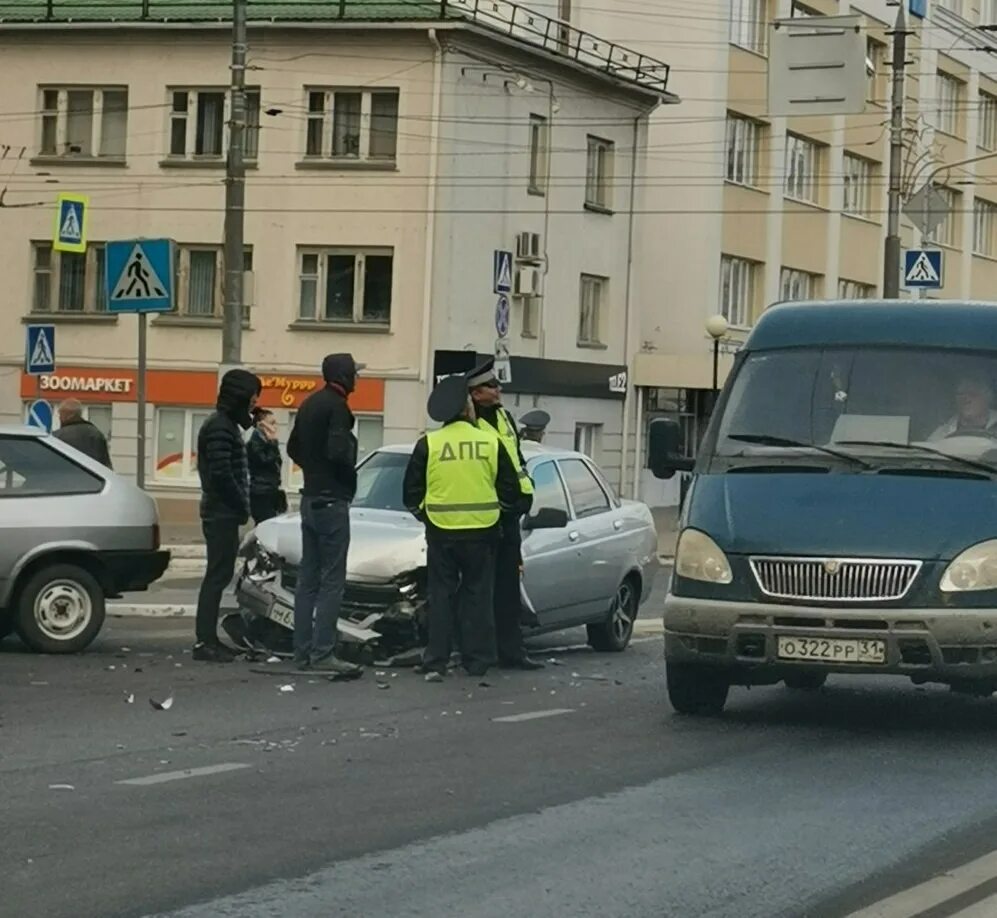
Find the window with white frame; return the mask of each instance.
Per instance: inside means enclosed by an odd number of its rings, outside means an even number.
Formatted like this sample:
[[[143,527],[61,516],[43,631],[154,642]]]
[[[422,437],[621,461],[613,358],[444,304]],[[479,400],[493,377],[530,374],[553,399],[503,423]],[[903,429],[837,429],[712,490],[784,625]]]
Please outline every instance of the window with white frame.
[[[82,403],[82,417],[96,426],[104,436],[106,440],[110,443],[112,436],[112,406],[108,404],[94,404]],[[28,401],[23,403],[23,418],[28,425],[30,410],[35,401]],[[60,426],[57,410],[53,414],[53,429],[57,430]]]
[[[174,311],[166,315],[180,315],[197,319],[218,319],[222,317],[224,270],[223,247],[216,245],[183,244],[178,246],[176,256],[176,294]],[[253,265],[253,248],[247,247],[244,251],[244,289],[251,289]]]
[[[981,90],[979,96],[979,125],[977,141],[979,147],[988,150],[997,150],[997,96]]]
[[[212,412],[208,408],[200,409],[173,407],[158,407],[155,414],[156,438],[154,477],[158,481],[194,486],[199,483],[197,472],[197,440],[200,429]]]
[[[839,299],[869,299],[875,297],[876,293],[876,289],[875,285],[865,283],[841,278],[838,282],[838,295]]]
[[[787,196],[796,200],[809,203],[818,203],[819,189],[819,178],[821,162],[821,150],[820,145],[797,135],[787,134],[786,145],[786,165],[785,192]]]
[[[727,181],[750,186],[757,186],[759,177],[758,166],[762,125],[752,119],[728,112],[726,123],[726,158],[725,177]]]
[[[885,46],[871,37],[867,38],[866,55],[867,101],[874,102],[884,102],[884,85],[881,79],[884,71]]]
[[[756,279],[758,263],[746,259],[728,255],[722,255],[720,265],[720,310],[733,328],[748,328],[752,323],[755,300]]]
[[[816,298],[819,292],[820,276],[815,274],[790,268],[783,267],[780,276],[780,300],[807,300]]]
[[[580,279],[580,299],[578,345],[597,345],[602,343],[602,324],[606,301],[609,278],[583,273]]]
[[[994,257],[997,253],[997,240],[994,235],[997,230],[997,204],[980,198],[975,198],[973,205],[974,231],[973,240],[973,250],[974,254]]]
[[[587,162],[585,200],[587,206],[609,210],[612,206],[612,186],[614,166],[614,142],[590,135],[587,139]]]
[[[960,205],[961,195],[951,189],[943,187],[936,187],[936,189],[946,200],[945,208],[947,216],[932,233],[928,234],[924,241],[934,244],[952,247],[957,246],[959,217],[957,211]]]
[[[531,114],[529,124],[529,164],[528,191],[532,194],[542,195],[546,194],[549,151],[549,126],[546,118],[535,114]]]
[[[41,100],[41,119],[39,145],[39,155],[46,156],[84,159],[124,159],[126,154],[128,103],[128,91],[126,87],[59,87],[41,86],[40,90]]]
[[[358,461],[363,459],[372,452],[382,446],[384,441],[384,434],[383,417],[379,415],[368,415],[358,414],[354,417],[356,422],[354,432],[358,441]],[[288,491],[299,491],[303,486],[303,477],[301,469],[286,455],[283,465],[285,484]],[[293,429],[296,412],[292,411],[289,415],[288,422],[288,437]]]
[[[601,445],[603,425],[595,423],[586,423],[580,422],[575,424],[574,441],[574,450],[588,456],[597,463],[601,461],[600,449]]]
[[[299,295],[298,315],[299,321],[345,324],[370,324],[389,325],[391,317],[393,266],[393,249],[298,248]]]
[[[959,135],[961,120],[961,110],[963,106],[963,97],[965,85],[962,81],[939,70],[936,77],[937,95],[936,126],[938,130],[951,135]]]
[[[363,162],[370,161],[391,163],[395,161],[397,152],[399,106],[399,91],[395,89],[368,90],[349,88],[312,87],[307,89],[307,119],[305,149],[305,159],[321,159]]]
[[[32,313],[55,313],[72,314],[105,313],[107,309],[106,292],[104,247],[102,243],[89,242],[86,253],[70,253],[53,251],[51,242],[32,242],[33,278],[31,309]]]
[[[850,153],[845,153],[843,157],[843,212],[851,215],[869,218],[871,212],[871,201],[873,164],[868,160]]]
[[[766,50],[767,0],[731,0],[730,28],[729,39],[731,43],[763,55]]]
[[[204,160],[221,160],[227,153],[228,122],[230,118],[229,90],[221,88],[170,88],[169,159]],[[246,90],[245,160],[252,161],[258,157],[260,124],[260,89],[254,88]]]

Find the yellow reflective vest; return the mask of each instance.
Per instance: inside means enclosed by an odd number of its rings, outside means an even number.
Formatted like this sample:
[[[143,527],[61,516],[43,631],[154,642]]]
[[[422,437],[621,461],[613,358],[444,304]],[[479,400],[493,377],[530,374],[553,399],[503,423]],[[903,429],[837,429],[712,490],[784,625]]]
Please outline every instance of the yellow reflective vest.
[[[428,452],[426,480],[425,514],[433,525],[444,530],[486,529],[498,524],[500,508],[496,487],[498,472],[499,450],[503,448],[494,430],[483,430],[466,421],[458,421],[426,434]]]
[[[520,462],[519,437],[515,427],[511,422],[508,413],[504,407],[499,406],[496,415],[497,429],[482,418],[478,418],[477,423],[479,427],[498,434],[499,438],[505,447],[512,461],[518,476],[520,485],[520,490],[523,495],[532,495],[534,491],[533,483],[528,473]]]

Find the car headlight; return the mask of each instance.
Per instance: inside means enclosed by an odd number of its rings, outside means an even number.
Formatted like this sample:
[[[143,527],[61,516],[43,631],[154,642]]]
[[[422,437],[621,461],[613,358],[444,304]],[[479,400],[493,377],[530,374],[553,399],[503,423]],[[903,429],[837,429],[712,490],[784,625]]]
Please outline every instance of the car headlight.
[[[940,585],[940,590],[947,593],[992,590],[997,590],[997,540],[989,540],[971,547],[963,552],[952,561],[943,574]]]
[[[685,529],[680,536],[676,552],[674,573],[683,578],[717,584],[730,584],[733,579],[732,569],[725,554],[709,536],[699,530]]]

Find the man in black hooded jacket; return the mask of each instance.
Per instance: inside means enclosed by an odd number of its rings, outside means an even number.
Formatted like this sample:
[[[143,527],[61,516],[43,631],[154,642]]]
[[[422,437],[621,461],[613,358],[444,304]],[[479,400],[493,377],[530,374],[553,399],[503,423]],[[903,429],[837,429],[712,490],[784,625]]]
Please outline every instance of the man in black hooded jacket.
[[[287,445],[288,455],[302,469],[303,482],[301,506],[302,553],[295,595],[294,622],[294,660],[298,667],[343,676],[362,675],[362,668],[338,658],[335,653],[337,626],[345,588],[350,537],[350,504],[356,493],[357,440],[353,432],[354,418],[346,400],[355,389],[357,374],[363,367],[348,353],[327,355],[322,364],[322,373],[326,386],[308,397],[296,414],[294,426]]]
[[[249,475],[243,431],[252,426],[252,413],[261,390],[260,379],[246,370],[234,369],[226,372],[221,381],[215,410],[201,426],[197,441],[197,466],[202,490],[200,513],[207,554],[206,572],[199,593],[196,622],[196,641],[192,659],[209,662],[232,662],[236,654],[221,643],[216,632],[222,594],[233,578],[239,548],[239,528],[248,521],[250,512]]]

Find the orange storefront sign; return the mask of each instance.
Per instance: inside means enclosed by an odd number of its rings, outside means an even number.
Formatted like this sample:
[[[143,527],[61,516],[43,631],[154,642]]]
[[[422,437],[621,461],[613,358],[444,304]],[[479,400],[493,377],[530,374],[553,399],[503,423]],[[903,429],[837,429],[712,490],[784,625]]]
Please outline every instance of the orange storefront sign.
[[[20,391],[22,399],[41,398],[57,402],[66,398],[75,398],[83,402],[105,403],[112,402],[134,402],[137,397],[137,371],[130,369],[101,369],[68,367],[50,375],[35,377],[22,373]],[[154,405],[193,407],[210,407],[215,404],[217,391],[217,376],[214,372],[152,369],[146,373],[147,402]],[[267,407],[294,409],[323,384],[319,377],[279,373],[260,372],[259,376],[263,385],[260,404]],[[359,378],[356,390],[348,401],[355,412],[381,413],[384,406],[384,379]]]

